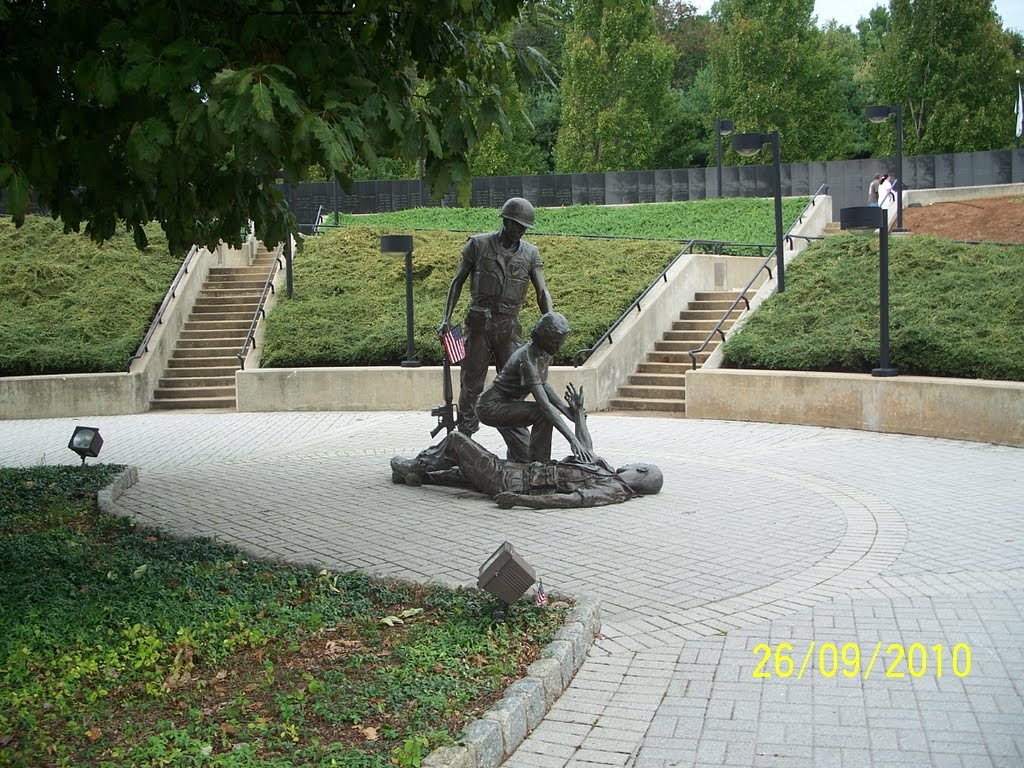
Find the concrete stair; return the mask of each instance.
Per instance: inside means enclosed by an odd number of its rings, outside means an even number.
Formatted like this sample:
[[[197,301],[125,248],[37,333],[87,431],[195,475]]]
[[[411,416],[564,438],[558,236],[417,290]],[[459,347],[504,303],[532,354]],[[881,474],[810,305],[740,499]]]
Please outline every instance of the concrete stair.
[[[614,410],[649,411],[685,413],[685,373],[693,367],[689,351],[700,345],[740,294],[736,292],[698,292],[679,317],[648,354],[645,362],[640,363],[636,372],[630,376],[628,384],[621,386],[618,395],[610,400],[608,407]],[[710,342],[707,348],[696,356],[698,368],[705,362],[721,341],[718,337]],[[745,304],[741,302],[722,326],[722,330],[727,331],[745,308]]]
[[[273,262],[273,254],[261,244],[252,265],[247,267],[211,268],[203,287],[180,334],[173,354],[158,384],[150,404],[151,410],[188,409],[222,409],[236,407],[235,371],[241,366],[237,356],[245,340],[270,268]]]

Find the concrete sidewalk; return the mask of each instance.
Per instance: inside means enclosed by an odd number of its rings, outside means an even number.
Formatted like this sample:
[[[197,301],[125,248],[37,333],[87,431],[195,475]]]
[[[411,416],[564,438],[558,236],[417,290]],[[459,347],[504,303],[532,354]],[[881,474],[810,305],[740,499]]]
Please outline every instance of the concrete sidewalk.
[[[433,419],[423,413],[159,413],[112,417],[0,422],[0,464],[10,466],[79,461],[65,446],[76,423],[99,427],[105,440],[101,461],[139,466],[140,480],[117,500],[120,511],[173,532],[217,537],[266,555],[411,579],[473,585],[479,565],[501,541],[510,539],[552,590],[596,595],[603,601],[603,632],[570,687],[506,765],[510,768],[723,766],[1024,766],[1024,450],[991,445],[803,427],[593,414],[589,423],[600,453],[612,462],[649,461],[661,465],[667,480],[662,494],[611,507],[564,511],[501,510],[478,495],[457,489],[392,485],[387,460],[395,454],[411,455],[428,444]],[[484,430],[480,441],[497,450],[497,434]]]

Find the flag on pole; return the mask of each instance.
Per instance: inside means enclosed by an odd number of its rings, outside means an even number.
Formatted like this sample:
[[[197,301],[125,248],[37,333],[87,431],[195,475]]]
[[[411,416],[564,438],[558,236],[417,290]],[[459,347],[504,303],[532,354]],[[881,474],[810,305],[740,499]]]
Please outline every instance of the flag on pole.
[[[1015,110],[1016,116],[1016,131],[1015,135],[1019,140],[1024,132],[1024,97],[1022,97],[1022,92],[1020,80],[1018,78],[1018,96]]]
[[[542,580],[539,580],[535,595],[535,606],[541,607],[547,604],[548,598],[543,586]]]
[[[446,333],[442,334],[441,340],[446,356],[451,364],[457,363],[464,359],[466,354],[464,337],[460,326],[456,325]]]

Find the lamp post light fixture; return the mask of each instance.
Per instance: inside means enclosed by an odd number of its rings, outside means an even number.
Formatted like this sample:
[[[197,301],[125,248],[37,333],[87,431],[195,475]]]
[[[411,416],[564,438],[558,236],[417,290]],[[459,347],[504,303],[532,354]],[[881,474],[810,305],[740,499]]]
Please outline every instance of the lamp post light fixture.
[[[898,370],[890,365],[889,354],[889,301],[888,278],[888,213],[884,208],[875,206],[854,206],[840,209],[840,228],[858,233],[873,233],[876,229],[879,234],[879,279],[880,301],[880,366],[872,370],[872,376],[883,377],[898,376]]]
[[[903,157],[903,131],[902,104],[897,104],[893,106],[880,105],[866,107],[865,116],[871,123],[880,123],[885,121],[892,115],[896,115],[896,188],[897,204],[896,225],[893,231],[904,232],[902,219],[903,209],[902,199],[903,177],[902,163]]]
[[[716,118],[715,123],[716,146],[717,168],[717,197],[722,198],[722,150],[721,137],[730,135],[734,130],[734,123],[732,120]]]
[[[407,335],[407,352],[406,359],[401,362],[401,367],[420,367],[421,363],[415,359],[414,336],[413,291],[413,267],[412,263],[413,249],[413,237],[409,235],[382,235],[380,239],[380,248],[383,253],[394,254],[405,253]]]
[[[756,155],[766,143],[771,143],[773,156],[773,176],[775,215],[775,247],[779,293],[784,292],[784,272],[783,233],[781,175],[779,136],[778,130],[766,133],[744,133],[734,134],[731,141],[732,149],[742,156],[750,157]]]
[[[77,426],[74,430],[67,447],[77,453],[82,458],[82,466],[85,465],[87,457],[97,457],[103,444],[103,440],[97,427],[93,427]]]

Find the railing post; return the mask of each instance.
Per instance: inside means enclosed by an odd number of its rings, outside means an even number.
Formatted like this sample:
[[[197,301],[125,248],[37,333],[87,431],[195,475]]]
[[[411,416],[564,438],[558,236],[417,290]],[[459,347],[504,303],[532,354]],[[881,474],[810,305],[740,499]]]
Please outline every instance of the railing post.
[[[286,233],[285,252],[286,282],[286,294],[288,298],[292,298],[293,294],[292,258],[292,250],[291,233]]]

